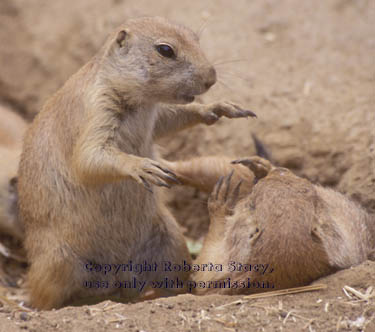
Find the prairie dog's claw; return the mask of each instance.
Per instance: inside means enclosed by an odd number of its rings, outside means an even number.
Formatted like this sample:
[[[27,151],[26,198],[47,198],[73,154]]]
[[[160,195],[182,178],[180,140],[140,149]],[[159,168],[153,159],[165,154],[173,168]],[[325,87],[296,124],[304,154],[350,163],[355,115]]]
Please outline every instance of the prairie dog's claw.
[[[208,125],[215,123],[220,117],[225,117],[234,119],[237,118],[245,118],[250,117],[257,118],[256,114],[250,110],[243,109],[242,107],[234,103],[230,102],[219,102],[211,104],[205,106],[201,113],[202,121]]]
[[[243,110],[239,105],[229,102],[230,106],[231,105],[241,112],[244,116],[245,117],[247,117],[248,116],[257,118],[257,115],[253,112],[250,110]]]
[[[210,214],[215,214],[230,215],[232,212],[239,198],[240,190],[241,185],[243,181],[239,181],[234,188],[231,188],[231,182],[234,171],[232,171],[229,175],[220,177],[218,181],[215,186],[208,203]]]
[[[141,176],[139,177],[143,184],[146,190],[150,192],[151,193],[153,193],[153,191],[150,184]]]
[[[163,187],[170,188],[172,184],[179,184],[180,182],[177,177],[174,173],[157,162],[147,158],[138,158],[133,160],[129,168],[127,173],[140,184],[144,186],[149,192],[153,192],[152,185]]]

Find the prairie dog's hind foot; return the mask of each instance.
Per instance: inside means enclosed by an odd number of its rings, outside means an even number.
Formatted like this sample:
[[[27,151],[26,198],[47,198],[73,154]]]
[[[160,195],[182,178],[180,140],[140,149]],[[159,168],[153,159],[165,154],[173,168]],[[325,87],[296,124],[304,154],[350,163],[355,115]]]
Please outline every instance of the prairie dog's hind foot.
[[[267,176],[271,171],[275,169],[275,168],[271,163],[271,162],[265,159],[258,156],[252,156],[254,157],[244,158],[232,161],[232,164],[239,164],[243,165],[247,167],[253,172],[255,176],[258,180]]]

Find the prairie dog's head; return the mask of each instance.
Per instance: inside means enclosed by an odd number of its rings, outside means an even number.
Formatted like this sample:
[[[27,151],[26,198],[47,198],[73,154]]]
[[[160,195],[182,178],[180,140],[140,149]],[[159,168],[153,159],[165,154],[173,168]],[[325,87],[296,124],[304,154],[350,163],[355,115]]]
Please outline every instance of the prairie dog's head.
[[[183,26],[172,23],[165,19],[158,17],[146,17],[131,20],[119,28],[106,44],[103,62],[105,69],[104,73],[106,77],[120,94],[124,94],[126,99],[126,92],[131,90],[132,98],[146,99],[152,102],[175,103],[185,104],[193,101],[195,96],[206,92],[216,81],[216,72],[213,66],[207,60],[200,47],[198,37],[194,32]]]

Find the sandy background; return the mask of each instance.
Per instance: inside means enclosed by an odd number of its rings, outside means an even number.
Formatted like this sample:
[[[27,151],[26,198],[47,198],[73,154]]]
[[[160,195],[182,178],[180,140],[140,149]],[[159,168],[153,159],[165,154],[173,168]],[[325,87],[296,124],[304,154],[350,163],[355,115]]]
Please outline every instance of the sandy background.
[[[163,156],[170,159],[181,159],[199,155],[220,154],[236,157],[251,155],[255,149],[250,135],[254,132],[269,149],[275,162],[316,183],[333,187],[349,195],[371,212],[375,212],[375,62],[375,2],[370,0],[338,0],[314,1],[301,0],[211,1],[120,1],[80,0],[50,1],[0,0],[0,102],[31,120],[46,99],[64,83],[66,79],[88,60],[102,44],[108,32],[127,18],[144,15],[161,15],[182,23],[197,31],[204,28],[201,34],[201,45],[218,70],[219,82],[203,97],[201,101],[230,100],[252,109],[258,116],[257,120],[222,120],[212,127],[198,126],[160,143]],[[281,327],[286,331],[307,330],[326,331],[345,330],[346,322],[363,316],[368,331],[375,330],[373,320],[375,316],[374,301],[346,304],[349,300],[341,289],[345,284],[363,290],[374,284],[374,263],[369,262],[354,269],[329,277],[327,283],[333,286],[328,291],[290,296],[228,306],[224,318],[216,316],[217,312],[208,313],[209,308],[232,302],[239,298],[224,297],[200,298],[185,296],[148,303],[117,307],[127,319],[105,324],[108,317],[101,313],[103,303],[98,318],[87,313],[88,308],[72,308],[37,314],[29,312],[27,320],[20,319],[19,312],[0,307],[0,331],[41,330],[111,331],[126,326],[128,330],[161,331],[170,330],[193,331],[226,331],[247,330],[247,324],[253,324],[254,330],[277,331]],[[186,235],[197,240],[203,236],[207,227],[206,196],[192,189],[174,188],[168,195],[168,202],[178,220],[186,229]],[[324,307],[319,297],[336,308],[323,314]],[[289,315],[284,324],[287,310],[295,310],[297,316]],[[287,307],[280,308],[280,302],[285,300]],[[146,323],[140,323],[140,317],[147,317]]]

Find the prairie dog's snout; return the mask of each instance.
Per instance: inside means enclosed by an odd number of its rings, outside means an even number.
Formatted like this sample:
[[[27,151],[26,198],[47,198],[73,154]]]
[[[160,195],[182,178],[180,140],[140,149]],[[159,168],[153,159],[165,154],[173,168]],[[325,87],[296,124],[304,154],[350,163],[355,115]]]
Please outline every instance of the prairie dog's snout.
[[[212,66],[210,67],[209,67],[205,70],[206,72],[204,76],[204,86],[206,90],[207,90],[216,83],[217,77],[216,71],[214,67]]]

